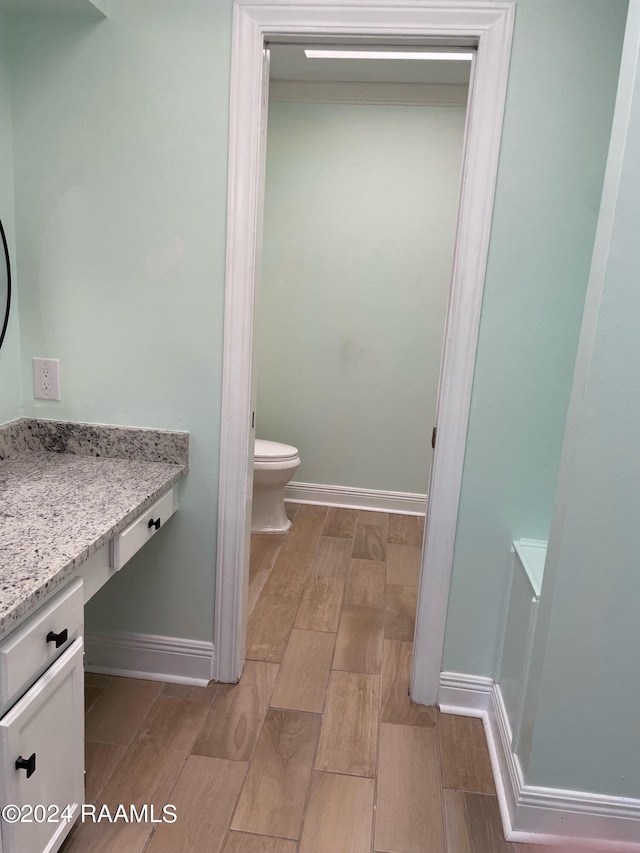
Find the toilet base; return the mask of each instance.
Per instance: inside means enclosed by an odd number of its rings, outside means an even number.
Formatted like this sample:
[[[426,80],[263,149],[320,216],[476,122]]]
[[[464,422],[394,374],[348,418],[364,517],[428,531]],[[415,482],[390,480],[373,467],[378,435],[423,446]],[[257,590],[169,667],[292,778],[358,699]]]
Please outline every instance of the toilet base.
[[[284,486],[275,486],[277,487],[254,489],[253,494],[251,533],[285,533],[291,528],[291,522],[287,516],[284,503]]]
[[[254,464],[253,489],[253,499],[251,525],[251,533],[285,533],[291,528],[291,523],[286,514],[284,498],[284,489],[293,477],[300,464],[299,456],[291,460],[271,462],[256,460]]]

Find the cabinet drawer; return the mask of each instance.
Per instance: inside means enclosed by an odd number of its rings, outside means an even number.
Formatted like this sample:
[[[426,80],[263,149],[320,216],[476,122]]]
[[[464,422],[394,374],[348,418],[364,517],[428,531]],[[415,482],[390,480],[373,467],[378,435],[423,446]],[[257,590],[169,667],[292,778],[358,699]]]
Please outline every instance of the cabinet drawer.
[[[43,666],[61,654],[65,629],[68,640],[72,639],[83,626],[83,604],[82,581],[77,579],[70,583],[50,601],[42,606],[22,625],[10,634],[0,645],[0,705],[6,704]],[[47,636],[52,634],[58,635],[58,647],[53,637],[47,642]]]
[[[111,559],[113,567],[118,570],[139,550],[144,546],[177,509],[177,501],[174,487],[160,498],[125,529],[115,536],[112,542],[112,552]]]
[[[29,807],[45,806],[47,817],[58,819],[42,822],[41,808],[31,814],[32,821],[12,824],[1,821],[3,853],[37,853],[57,850],[70,829],[69,821],[59,819],[59,813],[69,805],[73,821],[78,816],[84,794],[83,750],[84,744],[82,641],[80,636],[28,691],[0,721],[0,804],[16,804],[24,810]],[[26,763],[31,759],[33,771],[27,779],[27,768],[15,766],[20,758]]]

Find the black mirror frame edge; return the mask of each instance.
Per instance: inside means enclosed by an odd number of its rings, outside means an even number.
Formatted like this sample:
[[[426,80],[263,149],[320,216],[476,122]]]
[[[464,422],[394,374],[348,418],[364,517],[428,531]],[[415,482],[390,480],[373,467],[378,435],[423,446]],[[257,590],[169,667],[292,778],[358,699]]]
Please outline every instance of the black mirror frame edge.
[[[11,302],[11,270],[10,259],[7,241],[2,221],[0,219],[0,234],[4,250],[7,273],[7,297],[2,326],[0,333],[0,348],[1,348],[6,334],[9,318]],[[0,307],[1,312],[3,307]]]

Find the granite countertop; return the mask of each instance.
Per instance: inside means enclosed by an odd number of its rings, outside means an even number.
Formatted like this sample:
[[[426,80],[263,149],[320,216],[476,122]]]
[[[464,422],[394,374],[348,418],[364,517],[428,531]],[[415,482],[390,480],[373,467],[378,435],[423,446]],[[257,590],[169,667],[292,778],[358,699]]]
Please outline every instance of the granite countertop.
[[[188,434],[163,431],[117,428],[24,419],[0,428],[0,634],[10,630],[26,613],[52,590],[73,574],[78,566],[98,550],[151,504],[188,470]]]

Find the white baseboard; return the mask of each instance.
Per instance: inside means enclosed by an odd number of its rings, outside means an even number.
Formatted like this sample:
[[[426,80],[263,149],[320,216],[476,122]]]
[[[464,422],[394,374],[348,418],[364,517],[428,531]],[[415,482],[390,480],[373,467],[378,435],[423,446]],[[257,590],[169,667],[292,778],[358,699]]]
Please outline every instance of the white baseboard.
[[[342,486],[292,482],[285,488],[285,500],[289,502],[308,504],[317,504],[348,508],[379,511],[410,515],[424,515],[426,510],[427,495],[408,493],[355,488]]]
[[[200,686],[205,686],[213,677],[214,650],[213,643],[193,640],[144,634],[96,632],[85,634],[85,670],[93,672]]]
[[[494,682],[491,678],[447,672],[442,672],[440,678],[440,686],[438,696],[438,704],[441,711],[445,713],[482,718],[486,715],[489,707]]]
[[[487,678],[456,673],[442,672],[438,704],[442,712],[481,717],[488,745],[506,841],[529,845],[545,845],[545,853],[588,853],[640,853],[640,800],[586,792],[534,786],[525,784],[518,757],[512,752],[510,726],[499,685]]]

